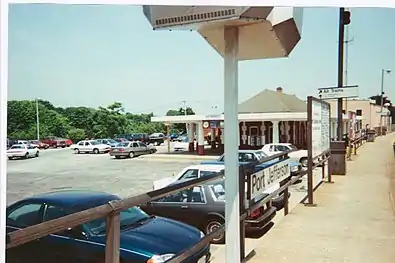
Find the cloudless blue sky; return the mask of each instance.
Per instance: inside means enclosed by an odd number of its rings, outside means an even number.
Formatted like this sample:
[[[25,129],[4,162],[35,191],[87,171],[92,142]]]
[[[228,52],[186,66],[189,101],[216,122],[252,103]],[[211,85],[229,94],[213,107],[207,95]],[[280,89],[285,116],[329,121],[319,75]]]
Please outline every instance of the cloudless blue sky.
[[[223,60],[205,41],[198,33],[182,31],[154,31],[143,15],[141,6],[97,6],[33,4],[19,4],[10,6],[9,21],[9,99],[32,99],[36,97],[50,101],[57,106],[72,106],[81,105],[95,107],[118,101],[123,103],[127,111],[138,113],[151,111],[162,115],[170,108],[179,107],[184,100],[199,113],[213,113],[212,106],[223,106]],[[288,58],[240,62],[239,71],[239,100],[243,101],[264,89],[274,89],[278,86],[284,87],[284,92],[295,94],[304,100],[308,94],[315,95],[318,87],[333,86],[337,84],[337,60],[338,8],[307,8],[304,12],[302,39]],[[392,68],[394,72],[385,78],[385,88],[391,99],[395,102],[395,31],[395,9],[352,9],[351,23],[349,31],[354,40],[349,46],[349,71],[348,84],[359,84],[360,96],[365,97],[379,93],[382,68]]]

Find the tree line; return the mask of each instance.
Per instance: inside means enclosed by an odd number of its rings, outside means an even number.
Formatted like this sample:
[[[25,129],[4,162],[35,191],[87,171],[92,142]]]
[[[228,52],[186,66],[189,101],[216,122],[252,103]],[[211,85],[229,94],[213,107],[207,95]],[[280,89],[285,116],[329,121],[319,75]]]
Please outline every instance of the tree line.
[[[39,135],[41,139],[50,136],[55,136],[64,138],[68,138],[74,141],[82,140],[86,138],[112,138],[120,134],[147,133],[161,132],[166,133],[166,128],[164,124],[151,122],[151,117],[155,116],[153,113],[135,114],[126,112],[121,102],[115,102],[105,107],[92,108],[83,106],[75,107],[55,107],[51,102],[44,100],[38,100],[36,105],[36,100],[13,100],[8,101],[7,128],[7,137],[13,139],[21,139],[32,140],[37,138],[37,113],[38,111]],[[179,109],[170,109],[167,113],[168,116],[185,115],[185,109],[181,108]],[[171,126],[171,133],[185,132],[185,125],[175,124]],[[191,115],[195,112],[190,108],[186,108],[187,114]],[[38,105],[38,110],[35,109]]]

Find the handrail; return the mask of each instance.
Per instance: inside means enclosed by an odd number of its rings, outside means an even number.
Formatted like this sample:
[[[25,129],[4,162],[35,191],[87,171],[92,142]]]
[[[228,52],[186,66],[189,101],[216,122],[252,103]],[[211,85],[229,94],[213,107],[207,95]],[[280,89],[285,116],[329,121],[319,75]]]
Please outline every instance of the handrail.
[[[154,199],[160,198],[176,192],[220,178],[224,175],[223,171],[213,176],[203,177],[183,182],[176,185],[172,185],[135,196],[124,199],[111,201],[107,204],[102,205],[52,220],[18,230],[7,234],[7,238],[8,242],[6,248],[11,248],[45,236],[65,230],[93,220],[105,217],[111,213],[116,213],[130,207],[136,206],[143,203],[146,203]]]
[[[9,249],[36,239],[68,229],[96,219],[107,217],[106,242],[105,263],[119,263],[119,240],[120,230],[119,226],[120,220],[119,213],[124,209],[146,203],[155,199],[161,198],[182,190],[224,177],[223,171],[214,175],[185,181],[156,190],[151,191],[138,195],[119,200],[115,200],[103,205],[72,214],[36,225],[24,228],[7,234],[6,239],[7,244],[5,248]],[[299,174],[290,180],[288,176],[284,181],[280,183],[280,188],[259,200],[251,201],[247,209],[242,205],[240,207],[240,218],[241,224],[251,213],[251,212],[263,204],[268,202],[282,191],[286,194],[284,213],[288,214],[288,187],[307,173],[307,171],[303,171]],[[264,158],[262,160],[240,165],[239,172],[239,182],[241,194],[240,199],[244,201],[245,195],[245,183],[250,184],[251,175],[255,173],[255,166],[277,159],[281,161],[289,159],[288,154],[294,151],[288,151]],[[224,233],[225,229],[224,223],[220,228],[208,234],[197,243],[181,252],[167,262],[178,263],[184,261],[210,243],[215,236]],[[244,257],[244,223],[241,232],[243,232],[241,244],[242,257]],[[326,157],[313,167],[313,169],[318,165],[327,161],[330,156],[326,156],[326,152],[321,155]],[[250,196],[247,192],[247,200]],[[244,204],[244,202],[239,203]]]

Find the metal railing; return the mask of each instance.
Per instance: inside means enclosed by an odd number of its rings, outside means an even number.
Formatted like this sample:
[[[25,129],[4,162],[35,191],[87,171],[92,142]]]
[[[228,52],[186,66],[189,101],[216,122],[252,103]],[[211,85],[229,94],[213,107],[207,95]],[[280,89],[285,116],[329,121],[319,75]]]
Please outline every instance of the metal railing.
[[[45,222],[8,233],[6,237],[6,248],[9,249],[40,238],[52,234],[58,233],[67,229],[75,227],[93,220],[106,217],[106,235],[105,258],[105,263],[119,263],[120,258],[119,254],[120,246],[120,212],[125,209],[149,202],[153,200],[167,196],[173,193],[212,181],[224,177],[224,172],[215,175],[186,181],[160,189],[151,191],[135,196],[119,200],[110,201],[109,203]],[[302,171],[296,176],[290,176],[281,181],[278,189],[263,198],[259,200],[252,200],[250,191],[251,187],[251,176],[261,171],[256,171],[256,166],[277,159],[279,161],[269,165],[274,165],[288,159],[289,152],[284,152],[263,159],[259,161],[241,165],[240,164],[239,177],[240,204],[248,204],[246,205],[240,205],[240,224],[241,238],[240,242],[241,260],[245,258],[245,219],[250,216],[251,212],[258,208],[283,192],[285,197],[284,210],[284,214],[287,215],[289,211],[288,204],[288,187],[299,180],[309,172],[306,170]],[[181,262],[198,252],[218,235],[224,233],[225,229],[225,225],[223,225],[215,231],[209,233],[196,244],[181,252],[167,262],[176,263]],[[329,153],[324,153],[325,158],[323,158],[311,168],[313,169],[323,163],[323,178],[325,163],[330,157]],[[308,189],[308,195],[312,195],[313,189]],[[247,184],[248,189],[245,188]]]

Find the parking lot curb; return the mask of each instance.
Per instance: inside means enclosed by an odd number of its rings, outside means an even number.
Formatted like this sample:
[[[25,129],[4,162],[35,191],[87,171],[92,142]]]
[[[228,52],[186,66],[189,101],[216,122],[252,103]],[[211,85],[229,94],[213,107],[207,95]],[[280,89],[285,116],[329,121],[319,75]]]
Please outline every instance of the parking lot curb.
[[[142,159],[150,160],[151,159],[162,159],[162,160],[166,159],[171,160],[171,159],[176,160],[202,160],[200,161],[209,160],[215,160],[219,157],[217,156],[204,156],[188,155],[168,154],[153,154],[151,155],[146,155],[139,157]]]

